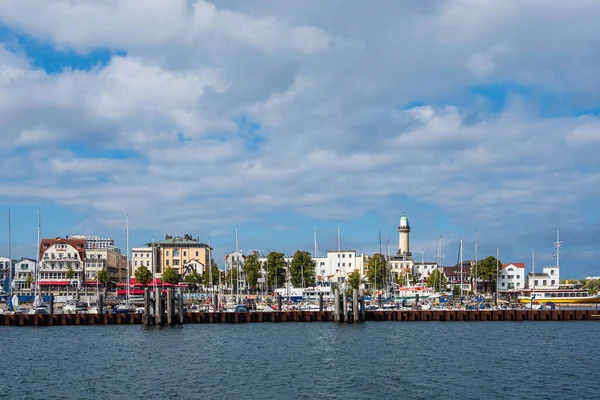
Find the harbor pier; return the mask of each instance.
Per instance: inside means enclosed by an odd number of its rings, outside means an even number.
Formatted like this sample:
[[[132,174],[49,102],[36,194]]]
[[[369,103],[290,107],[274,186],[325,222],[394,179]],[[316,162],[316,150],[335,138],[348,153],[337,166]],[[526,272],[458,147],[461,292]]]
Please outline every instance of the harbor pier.
[[[454,322],[497,321],[600,321],[600,312],[596,310],[523,310],[405,310],[383,311],[364,311],[365,321],[401,321],[410,322],[425,321]],[[254,323],[269,322],[273,323],[288,322],[335,322],[335,311],[282,311],[280,312],[200,312],[196,313],[182,312],[173,322],[177,324],[194,323]],[[146,321],[147,315],[140,313],[106,313],[104,314],[0,314],[0,326],[40,326],[93,325],[147,325]],[[348,322],[353,322],[355,313],[348,313]]]

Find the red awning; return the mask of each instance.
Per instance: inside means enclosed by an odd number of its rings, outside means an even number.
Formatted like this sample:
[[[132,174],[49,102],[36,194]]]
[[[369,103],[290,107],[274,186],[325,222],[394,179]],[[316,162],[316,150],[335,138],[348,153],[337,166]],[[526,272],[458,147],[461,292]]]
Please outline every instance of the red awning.
[[[48,285],[46,286],[53,285],[69,285],[70,282],[68,281],[41,281],[40,280],[39,285]]]

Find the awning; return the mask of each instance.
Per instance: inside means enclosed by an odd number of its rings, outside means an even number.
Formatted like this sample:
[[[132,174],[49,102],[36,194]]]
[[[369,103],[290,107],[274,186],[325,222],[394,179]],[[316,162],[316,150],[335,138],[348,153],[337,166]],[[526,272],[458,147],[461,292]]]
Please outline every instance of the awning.
[[[41,281],[40,280],[39,285],[44,285],[48,286],[53,285],[68,285],[71,283],[68,281]]]
[[[102,283],[98,281],[87,281],[82,283],[85,285],[102,285]]]

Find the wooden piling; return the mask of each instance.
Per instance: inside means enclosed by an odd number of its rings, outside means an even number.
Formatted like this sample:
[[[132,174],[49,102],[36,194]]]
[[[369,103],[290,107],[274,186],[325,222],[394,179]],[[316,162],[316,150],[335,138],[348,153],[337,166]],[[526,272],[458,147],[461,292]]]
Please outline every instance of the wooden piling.
[[[356,289],[353,289],[353,321],[354,323],[358,322],[359,318],[358,301],[358,289],[354,288]]]
[[[150,297],[150,289],[151,288],[147,287],[144,290],[144,305],[143,324],[148,327],[151,323]]]
[[[52,315],[54,314],[54,296],[52,295],[50,295],[49,306],[51,316]]]
[[[319,296],[319,312],[323,312],[324,305],[323,302],[323,293],[320,293]]]
[[[173,299],[173,289],[171,288],[167,288],[167,324],[170,325],[172,324],[173,304],[172,305]]]
[[[183,293],[181,288],[178,288],[177,291],[178,300],[177,302],[178,318],[178,322],[180,326],[184,323],[183,302]]]
[[[162,325],[163,321],[162,315],[163,313],[163,309],[162,304],[163,306],[162,295],[160,289],[155,290],[155,324],[158,326]]]
[[[365,298],[364,289],[361,289],[360,292],[360,321],[366,321],[366,315],[365,302]]]
[[[340,322],[340,300],[339,289],[336,288],[334,292],[334,322]]]

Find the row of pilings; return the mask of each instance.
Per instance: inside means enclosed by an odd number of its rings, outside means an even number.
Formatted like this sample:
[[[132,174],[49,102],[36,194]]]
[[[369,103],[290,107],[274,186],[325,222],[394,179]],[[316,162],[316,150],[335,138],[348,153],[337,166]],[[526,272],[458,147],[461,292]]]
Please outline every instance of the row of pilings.
[[[364,321],[371,321],[486,321],[600,321],[599,311],[593,310],[553,310],[466,310],[377,311],[364,311]],[[171,317],[171,324],[188,323],[251,323],[270,322],[274,323],[285,322],[341,322],[332,311],[277,311],[273,312],[226,312],[174,313]],[[78,325],[156,325],[156,316],[147,323],[147,315],[139,313],[107,313],[103,314],[0,314],[0,326],[55,326]],[[354,312],[346,314],[346,322],[354,322]],[[165,312],[165,320],[158,325],[166,325],[169,320]],[[356,321],[360,321],[361,315],[360,311]]]
[[[344,290],[335,289],[334,294],[334,322],[357,322],[366,320],[366,315],[364,290],[360,290],[360,296],[358,289],[352,289],[352,296],[350,300],[348,293]]]

